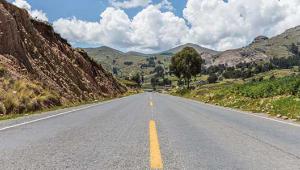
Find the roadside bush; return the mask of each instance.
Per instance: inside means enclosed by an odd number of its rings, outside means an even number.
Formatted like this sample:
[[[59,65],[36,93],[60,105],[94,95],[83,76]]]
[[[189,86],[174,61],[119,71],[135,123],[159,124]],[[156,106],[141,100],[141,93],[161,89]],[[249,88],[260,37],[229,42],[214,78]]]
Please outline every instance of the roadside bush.
[[[264,80],[260,82],[250,82],[242,85],[238,85],[234,90],[235,92],[240,94],[241,95],[246,97],[257,98],[261,98],[270,97],[278,95],[300,95],[299,89],[300,91],[300,76],[290,76],[292,77],[277,78],[279,79]]]
[[[7,71],[4,67],[0,66],[0,77],[4,77],[6,75]]]
[[[207,80],[210,84],[215,83],[217,82],[218,78],[218,76],[217,75],[213,73],[214,74],[210,74]]]
[[[125,61],[124,64],[125,65],[129,66],[134,64],[133,63],[132,61]]]
[[[6,109],[3,103],[1,101],[0,103],[0,114],[6,114]]]
[[[297,116],[300,116],[300,101],[296,99],[293,97],[287,97],[289,98],[284,98],[277,100],[275,100],[272,104],[274,108],[273,109],[275,113],[287,116],[291,118],[297,118]],[[290,107],[287,107],[288,106]]]
[[[273,75],[268,79],[273,80],[275,80],[277,78]]]
[[[33,83],[25,80],[19,80],[15,81],[4,81],[6,82],[0,89],[1,94],[0,99],[2,102],[5,109],[6,114],[19,114],[27,112],[31,112],[39,110],[45,108],[49,108],[55,106],[60,106],[61,104],[60,97],[56,94],[44,88],[38,84]],[[4,110],[4,109],[0,108],[0,110]],[[3,89],[2,91],[1,88]],[[0,112],[1,115],[1,111]]]

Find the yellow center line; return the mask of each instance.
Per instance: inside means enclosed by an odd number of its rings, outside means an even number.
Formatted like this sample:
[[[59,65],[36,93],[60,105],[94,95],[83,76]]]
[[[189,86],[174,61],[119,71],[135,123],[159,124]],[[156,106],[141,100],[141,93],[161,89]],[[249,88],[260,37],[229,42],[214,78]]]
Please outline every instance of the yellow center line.
[[[161,155],[159,143],[158,138],[156,127],[155,121],[151,120],[149,124],[149,128],[150,144],[150,165],[151,169],[163,169],[163,165]]]
[[[151,100],[150,102],[150,106],[152,107],[153,106],[153,102]]]

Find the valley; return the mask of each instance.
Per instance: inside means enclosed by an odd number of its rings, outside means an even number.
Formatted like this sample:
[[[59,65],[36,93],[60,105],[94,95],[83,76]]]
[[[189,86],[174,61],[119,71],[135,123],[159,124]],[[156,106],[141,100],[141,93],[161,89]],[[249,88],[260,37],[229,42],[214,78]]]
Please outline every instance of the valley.
[[[300,3],[296,0],[274,1],[248,0],[188,0],[184,1],[168,0],[115,0],[59,1],[0,0],[0,170],[23,169],[34,170],[39,169],[136,170],[147,169],[151,170],[238,169],[257,169],[300,170],[300,24],[299,15]]]
[[[91,49],[85,49],[90,56],[96,61],[104,65],[107,70],[111,72],[122,82],[130,86],[146,89],[155,89],[161,92],[182,96],[206,102],[253,112],[264,112],[274,116],[299,120],[300,109],[298,107],[299,96],[297,96],[297,90],[293,93],[283,87],[285,81],[290,82],[292,78],[296,82],[290,85],[292,89],[299,89],[300,54],[299,50],[300,42],[300,26],[286,30],[281,34],[270,38],[263,36],[259,36],[252,41],[249,45],[241,48],[223,51],[214,51],[191,43],[176,47],[165,51],[152,54],[146,54],[135,52],[126,53],[107,47],[103,47]],[[191,80],[192,89],[186,89],[186,84],[180,79],[174,75],[170,69],[171,59],[175,54],[183,50],[186,47],[190,47],[196,50],[204,62],[201,69],[201,73]],[[236,87],[243,88],[249,87],[249,93],[260,93],[260,95],[255,97],[242,94]],[[269,96],[266,91],[276,91],[283,88],[286,93],[273,94]],[[267,84],[274,84],[275,79],[279,81],[277,86],[273,89]],[[283,104],[290,105],[285,109],[281,109]]]

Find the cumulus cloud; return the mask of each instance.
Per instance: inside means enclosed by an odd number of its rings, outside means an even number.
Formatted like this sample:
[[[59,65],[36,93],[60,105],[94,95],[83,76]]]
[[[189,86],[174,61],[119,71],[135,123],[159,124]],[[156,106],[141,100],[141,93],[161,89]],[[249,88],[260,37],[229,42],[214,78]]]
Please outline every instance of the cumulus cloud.
[[[39,10],[33,10],[31,9],[31,5],[25,0],[16,0],[12,3],[15,5],[20,8],[26,9],[33,18],[44,21],[48,21],[48,19],[46,15],[43,11]]]
[[[106,45],[125,50],[135,50],[143,52],[153,52],[166,49],[184,43],[194,43],[217,50],[223,50],[245,46],[252,41],[255,37],[260,35],[273,36],[278,34],[289,28],[300,25],[300,0],[286,0],[282,1],[276,0],[230,0],[226,3],[221,0],[188,0],[183,11],[183,17],[179,17],[174,14],[172,10],[172,5],[169,0],[162,0],[157,4],[152,4],[151,0],[127,0],[125,1],[113,0],[110,2],[116,2],[115,7],[109,7],[101,14],[98,22],[92,22],[76,19],[78,18],[61,18],[54,22],[53,25],[56,31],[73,43],[77,43],[93,45]],[[145,6],[137,15],[130,18],[123,9],[132,7]],[[16,0],[15,4],[30,11],[31,15],[36,16],[41,16],[32,12],[30,4],[23,0]]]
[[[122,8],[127,8],[125,9],[140,7],[144,7],[148,5],[153,1],[149,0],[127,0],[123,1],[117,0],[110,0],[110,4],[115,7]]]
[[[158,5],[159,8],[164,9],[171,11],[175,9],[174,8],[172,4],[169,0],[162,0]]]
[[[117,48],[129,50],[136,50],[146,52],[151,52],[172,47],[180,43],[181,39],[189,32],[184,19],[175,16],[172,12],[162,12],[158,6],[150,5],[144,9],[131,19],[128,16],[123,10],[111,7],[107,8],[101,15],[101,18],[99,22],[89,22],[72,18],[63,18],[58,20],[53,23],[54,29],[64,37],[73,42],[83,42],[96,45],[103,45],[103,44]]]
[[[229,0],[228,3],[218,0],[188,0],[186,7],[183,12],[185,18],[191,26],[189,30],[189,34],[184,38],[183,42],[192,42],[207,46],[218,50],[222,50],[244,46],[254,39],[255,36],[262,35],[273,36],[280,33],[289,28],[300,24],[300,0],[286,0],[282,1],[276,0]]]

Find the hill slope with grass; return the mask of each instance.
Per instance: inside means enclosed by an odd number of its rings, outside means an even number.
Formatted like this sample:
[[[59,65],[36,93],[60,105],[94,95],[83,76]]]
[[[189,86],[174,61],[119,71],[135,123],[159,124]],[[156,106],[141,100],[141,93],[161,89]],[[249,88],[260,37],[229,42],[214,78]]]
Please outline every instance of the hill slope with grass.
[[[102,65],[108,71],[112,73],[117,77],[122,78],[130,77],[137,73],[142,73],[146,75],[152,74],[153,71],[156,66],[160,64],[165,64],[167,68],[169,62],[170,56],[157,55],[149,54],[145,54],[137,52],[132,51],[125,53],[115,49],[109,47],[103,46],[102,47],[96,48],[86,48],[84,49],[93,59],[95,61]]]
[[[79,102],[107,97],[113,97],[125,92],[126,88],[116,81],[111,74],[105,71],[102,66],[93,61],[83,50],[72,48],[65,39],[61,38],[59,34],[55,33],[51,25],[38,21],[32,19],[26,10],[17,7],[3,0],[0,0],[0,81],[0,114],[19,113],[28,112],[72,102]]]
[[[192,99],[227,107],[234,108],[257,113],[265,113],[285,119],[295,119],[300,120],[300,75],[287,70],[283,71],[279,70],[274,70],[271,74],[277,76],[270,76],[269,73],[264,73],[265,75],[264,79],[257,80],[249,79],[245,81],[239,80],[227,80],[217,83],[198,86],[194,90],[182,89],[174,89],[170,94],[181,96]]]
[[[147,75],[152,74],[153,71],[156,65],[163,65],[167,68],[170,63],[170,58],[176,53],[180,51],[185,47],[192,47],[196,49],[198,53],[200,53],[202,58],[206,60],[206,63],[212,63],[213,55],[219,54],[219,52],[205,48],[195,44],[190,43],[175,47],[169,50],[153,54],[146,54],[138,52],[132,51],[126,53],[109,47],[104,46],[97,48],[86,48],[84,49],[94,60],[103,65],[106,70],[112,73],[119,72],[118,77],[127,77],[135,74],[136,73],[141,72]],[[153,64],[149,64],[149,59],[155,57],[156,63],[154,67]]]
[[[186,47],[191,47],[195,49],[199,54],[204,53],[206,53],[214,55],[219,53],[220,52],[216,51],[206,48],[200,46],[196,44],[190,43],[186,43],[188,44],[181,45],[165,51],[158,53],[161,54],[175,54],[179,52],[185,48]]]
[[[175,47],[171,49],[161,52],[154,54],[146,54],[135,52],[130,52],[126,53],[107,47],[103,47],[91,49],[85,49],[92,58],[96,61],[104,65],[105,69],[111,72],[115,69],[121,70],[122,73],[127,76],[135,72],[143,72],[150,73],[153,69],[142,70],[142,65],[147,64],[147,57],[156,57],[163,62],[167,68],[170,63],[170,58],[175,54],[180,51],[185,47],[191,47],[195,49],[200,54],[201,58],[205,60],[205,67],[225,65],[223,66],[227,67],[234,67],[240,64],[249,63],[268,63],[275,59],[285,59],[293,56],[294,55],[291,51],[291,46],[294,45],[298,48],[300,47],[300,26],[297,27],[292,28],[279,35],[270,38],[263,36],[259,36],[254,39],[252,43],[244,47],[236,49],[232,49],[218,52],[210,49],[204,48],[198,45],[190,43]],[[126,65],[125,62],[130,62],[133,64]],[[281,60],[276,62],[282,62]]]
[[[214,56],[213,65],[217,65],[222,64],[229,66],[234,66],[240,63],[261,62],[267,62],[274,58],[287,58],[293,56],[289,49],[294,43],[299,49],[300,45],[300,26],[298,26],[287,30],[283,33],[276,36],[270,38],[263,36],[259,36],[255,38],[253,42],[247,46],[241,48],[230,50],[225,51]]]

